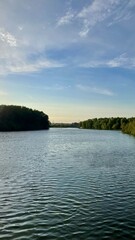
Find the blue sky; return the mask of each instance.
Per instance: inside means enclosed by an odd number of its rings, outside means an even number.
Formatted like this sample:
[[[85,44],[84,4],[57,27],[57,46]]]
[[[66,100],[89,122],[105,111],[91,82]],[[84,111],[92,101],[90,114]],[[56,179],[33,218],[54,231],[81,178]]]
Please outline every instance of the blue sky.
[[[135,116],[135,32],[134,28],[135,16],[135,0],[37,0],[0,0],[0,104],[13,104],[25,106],[35,109],[41,110],[48,114],[51,122],[70,122],[79,121],[90,118],[99,117],[121,116],[130,117]]]

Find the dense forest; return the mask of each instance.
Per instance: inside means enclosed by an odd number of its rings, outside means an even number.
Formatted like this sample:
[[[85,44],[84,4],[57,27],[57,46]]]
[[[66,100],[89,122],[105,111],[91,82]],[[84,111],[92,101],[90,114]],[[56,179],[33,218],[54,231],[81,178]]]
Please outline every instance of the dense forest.
[[[99,118],[89,119],[85,121],[80,122],[80,128],[87,129],[92,129],[109,130],[122,130],[123,133],[126,133],[131,134],[135,136],[135,118],[122,118],[118,117],[114,118],[113,117],[111,118]]]
[[[36,130],[49,129],[49,124],[48,115],[40,111],[30,109],[25,107],[20,106],[8,105],[10,106],[4,105],[0,105],[0,131],[17,131]]]
[[[122,128],[123,133],[131,134],[131,135],[135,136],[135,118],[131,119],[130,119],[127,124],[125,124]]]
[[[80,122],[80,128],[89,129],[94,129],[111,130],[119,130],[123,128],[121,127],[129,121],[125,118],[118,118],[120,117],[115,118],[111,117],[113,118],[100,118],[96,119],[98,118],[91,119],[85,120],[87,121]]]

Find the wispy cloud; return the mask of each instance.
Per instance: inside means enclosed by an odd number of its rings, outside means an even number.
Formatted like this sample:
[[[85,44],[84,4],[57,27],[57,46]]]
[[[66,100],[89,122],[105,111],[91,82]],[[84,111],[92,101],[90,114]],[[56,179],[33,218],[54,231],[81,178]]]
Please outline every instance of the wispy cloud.
[[[10,33],[4,30],[5,29],[0,29],[0,37],[1,41],[2,41],[6,43],[10,46],[12,47],[16,47],[17,45],[17,41],[15,37],[16,36],[14,36]]]
[[[116,68],[118,67],[127,69],[131,68],[131,69],[135,67],[135,58],[127,57],[125,53],[117,57],[112,59],[107,60],[101,59],[103,60],[93,60],[89,62],[81,64],[80,66],[82,67],[91,68],[96,68],[103,67],[112,68]]]
[[[103,88],[99,88],[94,86],[93,88],[93,86],[89,86],[78,84],[77,87],[79,90],[90,93],[94,93],[102,95],[111,96],[115,95],[114,94],[113,92],[107,89]]]
[[[2,75],[14,73],[29,73],[41,71],[41,70],[51,68],[60,68],[65,66],[65,65],[56,61],[46,60],[47,59],[40,60],[33,62],[29,62],[28,60],[24,61],[18,61],[20,62],[15,61],[15,59],[14,58],[13,62],[9,62],[4,68],[4,65],[2,71],[0,71],[1,76]]]
[[[83,25],[82,29],[79,34],[82,37],[86,37],[90,30],[92,28],[98,24],[106,20],[108,20],[108,24],[106,21],[106,25],[110,26],[111,25],[118,22],[125,20],[129,20],[134,14],[134,10],[133,7],[135,7],[135,2],[134,0],[124,1],[123,2],[120,0],[107,0],[109,1],[104,0],[100,1],[101,0],[94,0],[89,6],[85,7],[78,13],[77,17],[83,20]]]
[[[82,37],[86,37],[92,27],[93,27],[98,23],[103,21],[109,17],[111,14],[112,16],[112,10],[116,8],[119,3],[120,0],[107,0],[109,1],[104,0],[100,1],[101,0],[93,0],[89,5],[85,7],[77,13],[73,13],[73,11],[69,10],[67,11],[65,15],[60,18],[57,23],[58,26],[60,26],[68,24],[72,22],[79,22],[80,27],[82,24],[81,30],[79,30],[79,35]]]
[[[123,21],[123,20],[126,21],[133,17],[134,15],[135,1],[133,0],[130,0],[126,1],[124,3],[124,0],[122,5],[120,0],[119,3],[119,5],[117,9],[118,10],[115,10],[112,14],[112,21],[108,23],[108,26],[110,26],[116,23]]]
[[[134,68],[135,66],[135,58],[127,57],[126,54],[124,54],[120,55],[120,56],[113,59],[107,62],[106,65],[108,65],[110,67],[115,67],[130,68]]]
[[[0,75],[7,75],[13,73],[23,73],[36,72],[40,71],[44,69],[53,68],[60,68],[65,66],[65,64],[64,64],[59,61],[58,61],[44,57],[41,60],[39,48],[35,46],[36,49],[33,49],[33,47],[31,47],[29,41],[26,45],[26,40],[25,38],[25,42],[23,38],[18,40],[17,39],[16,35],[15,37],[10,31],[10,33],[3,28],[0,28],[0,53],[1,51],[0,58]],[[20,31],[24,30],[22,26],[17,27]],[[36,58],[32,58],[31,55],[36,55],[36,53],[38,53]]]
[[[78,28],[78,33],[80,37],[87,37],[87,36],[91,29],[104,22],[106,26],[110,26],[117,23],[122,21],[129,20],[134,14],[135,1],[133,0],[123,0],[125,1],[119,0],[93,0],[92,2],[91,0],[89,5],[85,6],[80,10],[79,11],[75,11],[71,8],[66,12],[64,16],[60,17],[58,21],[57,22],[57,26],[62,26],[73,23],[74,24],[78,25],[81,29]]]
[[[49,91],[62,91],[66,89],[69,89],[70,87],[70,85],[66,85],[68,86],[64,85],[55,84],[53,85],[49,85],[42,87],[42,90]],[[41,87],[36,87],[36,89],[39,89]]]
[[[28,62],[17,63],[10,66],[8,66],[8,68],[9,72],[14,73],[18,73],[33,72],[37,72],[43,69],[53,68],[57,68],[64,67],[65,65],[54,61],[44,60],[39,60],[37,61],[32,63]]]
[[[109,1],[104,0],[100,1],[99,0],[95,0],[88,6],[83,8],[78,15],[79,18],[83,19],[83,23],[84,25],[81,31],[80,32],[80,36],[86,36],[91,28],[93,27],[98,23],[103,21],[107,18],[112,14],[112,10],[118,5],[119,1],[120,0],[107,0]]]
[[[57,25],[60,26],[65,25],[71,23],[71,21],[72,21],[74,17],[74,13],[70,11],[67,12],[67,13],[58,20]]]
[[[70,85],[58,84],[53,84],[45,83],[47,84],[42,86],[40,85],[36,85],[36,86],[32,84],[33,85],[29,84],[28,83],[27,87],[29,90],[29,92],[31,92],[35,91],[33,92],[37,91],[35,92],[40,91],[43,95],[43,93],[47,94],[45,93],[49,94],[47,93],[52,94],[58,94],[56,93],[60,94],[58,93],[62,94],[67,90],[69,91],[71,87]],[[33,96],[29,94],[28,95],[30,99],[30,97],[33,98]],[[24,84],[21,85],[24,89],[25,85],[26,84],[22,85]]]

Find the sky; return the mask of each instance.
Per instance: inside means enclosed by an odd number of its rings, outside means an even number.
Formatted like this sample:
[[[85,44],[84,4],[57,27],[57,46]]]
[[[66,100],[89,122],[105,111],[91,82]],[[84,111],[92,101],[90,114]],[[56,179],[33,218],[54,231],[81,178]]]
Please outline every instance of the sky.
[[[31,0],[0,0],[0,104],[15,105],[20,105],[43,111],[48,115],[51,122],[76,122],[97,117],[130,117],[135,116],[135,29],[134,25],[135,21],[135,0]]]

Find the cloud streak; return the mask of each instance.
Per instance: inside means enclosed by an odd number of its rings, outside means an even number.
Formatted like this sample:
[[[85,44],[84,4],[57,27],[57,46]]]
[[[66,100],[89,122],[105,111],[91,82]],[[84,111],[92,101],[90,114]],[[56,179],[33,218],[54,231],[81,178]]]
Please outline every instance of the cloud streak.
[[[70,89],[70,85],[64,85],[60,84],[62,85],[58,84],[55,84],[51,85],[41,86],[43,87],[39,86],[37,86],[35,87],[30,85],[29,88],[35,89],[38,90],[53,91],[61,91],[65,90]]]
[[[119,68],[117,67],[121,68],[130,69],[134,69],[135,65],[135,58],[127,57],[125,53],[117,57],[109,60],[93,60],[89,62],[81,64],[80,65],[81,67],[88,68],[99,68],[103,67],[110,68]]]
[[[14,36],[10,33],[4,30],[5,29],[0,29],[0,37],[1,41],[6,43],[7,44],[11,47],[16,47],[17,45],[17,41],[15,37],[16,36]]]
[[[107,0],[109,1],[104,0],[100,1],[101,0],[94,0],[89,6],[85,7],[78,13],[77,17],[83,20],[83,27],[79,34],[80,34],[81,37],[86,37],[90,30],[92,28],[98,24],[98,23],[102,23],[103,21],[108,20],[109,23],[106,25],[110,26],[113,24],[115,24],[124,20],[129,20],[134,14],[135,1],[131,0],[127,1],[123,1],[123,5],[121,0]]]
[[[58,20],[57,25],[59,26],[66,25],[70,23],[71,23],[74,18],[74,14],[72,12],[69,11],[65,14],[66,15],[62,17]]]
[[[94,93],[107,96],[114,96],[114,93],[111,91],[107,89],[103,88],[99,88],[94,86],[95,87],[91,86],[87,86],[79,84],[77,85],[77,89],[78,89],[82,91],[90,93]]]
[[[14,58],[14,61],[11,63],[10,63],[4,67],[0,67],[0,75],[10,74],[21,73],[30,73],[42,71],[43,69],[56,68],[60,68],[66,66],[63,64],[55,61],[51,61],[44,59],[42,60],[38,60],[34,62],[24,61],[17,62]]]
[[[29,63],[24,62],[19,64],[15,64],[8,67],[9,71],[13,73],[19,73],[32,72],[36,72],[40,71],[44,69],[53,68],[59,68],[64,67],[64,64],[59,63],[54,61],[44,60],[38,60],[38,61],[31,63],[27,62]]]
[[[92,27],[94,27],[97,23],[101,23],[102,22],[106,19],[111,15],[114,8],[116,8],[119,3],[119,0],[107,0],[109,1],[104,0],[100,1],[98,0],[94,0],[88,7],[84,7],[80,12],[77,17],[83,20],[83,29],[79,32],[80,36],[84,37],[87,36],[87,35]]]

